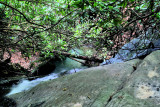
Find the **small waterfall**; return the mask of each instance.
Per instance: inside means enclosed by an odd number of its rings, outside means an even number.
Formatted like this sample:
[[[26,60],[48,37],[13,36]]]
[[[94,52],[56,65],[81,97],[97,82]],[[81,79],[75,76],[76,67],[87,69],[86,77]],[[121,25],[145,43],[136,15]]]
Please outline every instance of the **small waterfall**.
[[[21,80],[17,85],[13,85],[11,89],[11,91],[6,95],[11,95],[17,93],[28,90],[35,86],[39,84],[40,82],[49,80],[54,79],[58,77],[58,75],[54,73],[51,74],[47,76],[42,78],[38,78],[34,80],[31,81],[27,80]]]
[[[49,80],[58,78],[62,74],[66,75],[67,74],[72,74],[80,71],[85,68],[87,67],[82,66],[81,63],[75,61],[69,58],[66,58],[66,60],[62,62],[58,62],[57,60],[56,64],[56,68],[53,72],[55,73],[52,73],[44,77],[40,78],[38,78],[34,80],[28,81],[30,80],[25,80],[25,79],[20,81],[17,85],[13,85],[10,92],[6,95],[11,95],[17,93],[28,90],[32,88],[40,83],[44,81],[48,81]]]

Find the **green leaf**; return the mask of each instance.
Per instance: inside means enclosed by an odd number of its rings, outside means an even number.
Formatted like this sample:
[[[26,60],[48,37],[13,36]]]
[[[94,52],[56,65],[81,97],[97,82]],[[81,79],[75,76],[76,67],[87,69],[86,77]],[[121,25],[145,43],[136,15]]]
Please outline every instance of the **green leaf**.
[[[156,17],[160,19],[160,13],[159,11],[156,15]]]
[[[134,2],[136,0],[129,0],[130,2]]]
[[[113,8],[113,6],[108,6],[108,7],[111,11]]]
[[[96,3],[95,1],[93,6],[96,7],[98,5],[97,1]]]

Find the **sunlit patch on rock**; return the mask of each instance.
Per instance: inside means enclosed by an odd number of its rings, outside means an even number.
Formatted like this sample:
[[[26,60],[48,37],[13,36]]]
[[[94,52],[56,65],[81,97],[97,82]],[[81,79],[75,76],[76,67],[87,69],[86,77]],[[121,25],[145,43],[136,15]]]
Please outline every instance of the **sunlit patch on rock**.
[[[82,107],[82,104],[78,103],[77,103],[72,106],[74,107]]]
[[[75,103],[77,104],[71,103],[70,102],[67,106],[68,107],[82,107],[82,104],[80,103]],[[62,106],[65,107],[66,107],[66,106]]]
[[[135,93],[137,98],[142,99],[146,99],[150,97],[154,96],[155,91],[154,90],[153,91],[151,87],[143,84],[141,85],[139,85],[136,91],[136,93]]]
[[[153,71],[149,71],[148,74],[149,79],[150,78],[155,77],[159,77],[159,74],[156,72],[158,68],[156,67]]]

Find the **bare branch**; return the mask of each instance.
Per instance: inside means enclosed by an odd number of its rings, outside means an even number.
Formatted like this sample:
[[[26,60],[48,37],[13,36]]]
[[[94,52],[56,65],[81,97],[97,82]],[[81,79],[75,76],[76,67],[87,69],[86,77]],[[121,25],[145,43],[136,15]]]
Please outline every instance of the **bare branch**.
[[[9,31],[17,31],[22,32],[28,34],[27,31],[22,30],[18,29],[14,29],[6,28],[0,28],[0,30]]]

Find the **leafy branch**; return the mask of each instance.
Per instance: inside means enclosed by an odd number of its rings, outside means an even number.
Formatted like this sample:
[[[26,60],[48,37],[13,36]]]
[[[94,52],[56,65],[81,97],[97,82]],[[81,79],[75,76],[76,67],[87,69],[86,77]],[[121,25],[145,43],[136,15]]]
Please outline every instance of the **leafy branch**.
[[[13,7],[12,6],[0,1],[0,4],[2,4],[12,9],[13,10],[14,10],[21,14],[28,23],[32,24],[43,27],[43,28],[47,28],[45,26],[41,25],[38,24],[30,21],[31,20],[27,18],[26,15],[17,9]]]

